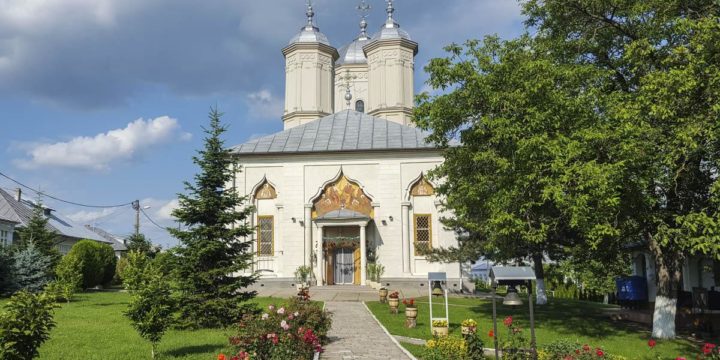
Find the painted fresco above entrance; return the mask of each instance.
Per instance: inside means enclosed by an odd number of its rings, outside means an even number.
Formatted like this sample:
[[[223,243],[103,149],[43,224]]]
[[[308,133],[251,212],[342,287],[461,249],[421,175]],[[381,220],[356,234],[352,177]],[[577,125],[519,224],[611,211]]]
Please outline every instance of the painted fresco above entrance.
[[[348,179],[345,175],[341,174],[338,179],[325,186],[322,192],[313,204],[313,212],[312,217],[316,218],[334,210],[343,209],[351,210],[366,215],[373,219],[373,209],[371,200],[358,184]]]

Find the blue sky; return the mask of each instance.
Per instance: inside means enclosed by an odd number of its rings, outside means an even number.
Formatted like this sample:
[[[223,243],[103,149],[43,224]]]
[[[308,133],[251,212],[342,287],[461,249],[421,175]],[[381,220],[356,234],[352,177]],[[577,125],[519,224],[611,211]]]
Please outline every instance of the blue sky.
[[[284,77],[281,49],[305,22],[303,0],[206,0],[0,0],[0,171],[48,194],[84,204],[115,204],[140,199],[148,214],[164,227],[175,224],[170,214],[177,193],[183,191],[182,181],[191,179],[197,169],[190,160],[202,143],[202,125],[206,124],[209,107],[218,105],[231,129],[226,133],[226,144],[234,145],[260,135],[281,130]],[[422,90],[427,77],[422,69],[429,59],[443,55],[442,46],[492,34],[507,38],[522,33],[522,20],[518,3],[513,0],[396,0],[395,18],[421,46],[416,59],[416,91]],[[315,0],[316,23],[337,49],[357,36],[359,17],[355,9],[359,0]],[[122,237],[132,232],[134,214],[130,208],[96,209],[72,206],[45,199],[49,206],[83,224],[94,224]],[[156,243],[166,247],[177,244],[168,234],[143,219],[140,229]],[[384,18],[385,1],[369,0],[372,9],[368,17],[370,34],[378,29]],[[11,189],[18,187],[6,179],[0,179],[0,188]]]

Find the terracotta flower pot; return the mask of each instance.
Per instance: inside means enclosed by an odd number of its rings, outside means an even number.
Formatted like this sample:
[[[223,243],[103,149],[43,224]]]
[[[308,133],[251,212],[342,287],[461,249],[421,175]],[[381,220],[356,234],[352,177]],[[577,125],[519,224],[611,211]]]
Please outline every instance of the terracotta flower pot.
[[[447,327],[434,327],[433,325],[432,330],[433,334],[436,336],[448,336],[449,330],[449,328]]]
[[[405,309],[405,313],[406,317],[411,318],[416,318],[418,314],[418,312],[417,307],[406,307]]]

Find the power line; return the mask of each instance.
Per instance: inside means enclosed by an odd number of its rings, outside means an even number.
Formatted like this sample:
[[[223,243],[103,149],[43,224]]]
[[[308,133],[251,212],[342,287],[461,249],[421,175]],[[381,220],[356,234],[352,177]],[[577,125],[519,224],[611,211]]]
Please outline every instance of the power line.
[[[113,205],[89,205],[70,201],[59,198],[48,194],[30,187],[0,172],[0,176],[1,176],[27,189],[32,191],[41,196],[44,196],[54,200],[73,205],[82,207],[95,208],[114,208],[128,206],[132,204],[132,202],[127,203],[123,204]]]
[[[144,210],[144,209],[141,208],[139,209],[142,213],[152,224],[161,229],[165,231],[168,231],[167,228],[160,225],[155,222]]]

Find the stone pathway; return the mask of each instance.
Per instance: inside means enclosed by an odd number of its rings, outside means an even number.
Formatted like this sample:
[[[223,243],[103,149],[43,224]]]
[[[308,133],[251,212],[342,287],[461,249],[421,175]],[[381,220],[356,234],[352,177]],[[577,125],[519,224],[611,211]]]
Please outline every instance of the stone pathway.
[[[347,360],[358,359],[411,360],[383,330],[376,322],[362,302],[325,302],[326,309],[332,312],[332,327],[328,334],[330,342],[325,348],[325,352],[321,355],[321,359],[334,360]]]

